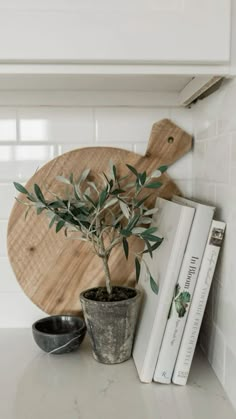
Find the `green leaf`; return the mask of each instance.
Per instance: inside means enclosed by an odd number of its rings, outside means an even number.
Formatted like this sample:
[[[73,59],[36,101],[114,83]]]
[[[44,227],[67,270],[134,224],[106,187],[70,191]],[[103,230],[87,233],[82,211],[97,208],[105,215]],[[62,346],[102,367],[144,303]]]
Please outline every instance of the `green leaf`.
[[[136,282],[137,282],[139,281],[141,266],[139,261],[137,257],[135,257],[135,261],[136,277]]]
[[[163,240],[163,239],[159,242],[154,243],[151,247],[152,252],[158,248],[161,244]],[[148,249],[147,249],[143,251],[142,254],[148,253]]]
[[[155,170],[151,175],[151,178],[156,178],[161,176],[162,174],[163,173],[159,170]]]
[[[102,207],[106,200],[107,194],[107,188],[106,188],[104,189],[103,189],[99,197],[99,204],[100,208]]]
[[[114,205],[118,202],[118,199],[116,198],[114,198],[112,199],[105,204],[104,209],[110,207]]]
[[[21,184],[17,182],[13,182],[14,185],[17,190],[22,193],[28,195],[28,192],[25,187],[21,185]]]
[[[57,223],[56,228],[56,233],[57,233],[64,227],[65,223],[65,221],[63,220],[61,220]]]
[[[133,188],[136,184],[136,182],[131,182],[127,184],[122,187],[126,189]]]
[[[96,207],[95,202],[88,196],[90,195],[84,194],[85,198],[95,207]]]
[[[132,233],[135,234],[142,234],[146,229],[143,227],[136,227],[132,229]]]
[[[85,181],[88,176],[90,172],[90,168],[86,169],[85,169],[79,177],[78,182],[77,180],[77,184],[79,184],[84,181]]]
[[[24,219],[26,220],[29,212],[31,208],[32,207],[28,207],[25,213]]]
[[[104,176],[108,185],[109,185],[110,182],[105,172],[103,172],[103,176]]]
[[[59,200],[60,201],[54,201],[48,204],[49,207],[54,209],[57,208],[66,208],[66,206],[63,201]]]
[[[72,184],[73,186],[74,180],[74,176],[72,172],[69,177],[70,184]]]
[[[175,303],[175,308],[179,318],[185,317],[184,316],[186,312],[186,308],[185,307],[181,302],[182,301],[176,300]]]
[[[157,295],[159,291],[159,287],[157,283],[155,281],[151,275],[150,273],[150,285],[153,292]]]
[[[49,229],[52,227],[54,223],[57,219],[58,218],[57,215],[54,215],[49,224]]]
[[[74,188],[73,186],[74,191],[74,195],[76,199],[76,200],[80,201],[81,199],[80,194],[79,196],[78,190],[75,184],[74,183]]]
[[[113,162],[112,159],[110,159],[109,164],[110,169],[110,173],[111,177],[115,180],[117,179],[117,172],[116,167]]]
[[[120,201],[119,200],[119,204],[122,212],[127,219],[129,219],[130,215],[129,210],[129,208],[124,202]]]
[[[125,229],[121,229],[120,232],[123,236],[127,237],[131,236],[131,232],[129,230]]]
[[[143,217],[140,218],[140,224],[149,224],[149,226],[152,221],[152,218],[143,216]]]
[[[155,207],[157,208],[155,208],[145,211],[144,216],[151,215],[152,215],[159,211],[159,208]]]
[[[148,240],[144,239],[145,243],[147,247],[147,251],[150,255],[152,259],[153,256],[152,251],[152,247]]]
[[[157,231],[158,230],[157,227],[152,227],[145,229],[146,230],[142,233],[142,237],[143,236],[149,235]]]
[[[114,189],[111,193],[111,195],[117,195],[121,193],[124,193],[126,191],[122,189]]]
[[[150,183],[146,185],[145,184],[145,188],[149,188],[154,189],[159,188],[163,185],[162,184],[161,182],[152,182]]]
[[[95,183],[93,182],[87,181],[87,184],[93,188],[96,192],[99,196],[99,192],[97,187]]]
[[[166,165],[162,165],[164,166],[161,166],[157,169],[162,173],[164,173],[168,168],[168,166]]]
[[[126,228],[127,228],[127,230],[131,231],[136,225],[140,217],[137,213],[129,222]]]
[[[140,207],[150,196],[150,194],[147,195],[139,201],[136,202],[135,207],[136,208]]]
[[[138,174],[138,178],[140,185],[144,186],[143,185],[145,184],[146,178],[147,176],[146,171],[140,174]]]
[[[189,303],[190,301],[191,296],[189,292],[185,291],[186,292],[182,292],[179,297],[183,303]]]
[[[152,242],[162,242],[163,240],[163,238],[160,238],[160,237],[149,234],[150,235],[148,235],[143,236],[142,234],[142,238]]]
[[[127,259],[128,259],[129,251],[129,247],[127,239],[124,237],[123,238],[123,247],[126,258]]]
[[[34,191],[36,196],[39,200],[41,202],[45,204],[45,200],[41,190],[39,186],[36,184],[34,184]]]
[[[70,181],[66,178],[63,176],[56,176],[56,180],[60,181],[61,183],[68,184],[70,185]]]
[[[36,211],[37,215],[40,215],[45,208],[46,207],[38,207],[37,209],[36,207]]]
[[[176,310],[179,318],[184,317],[185,314],[187,310],[191,297],[190,293],[186,291],[182,292],[181,292],[174,301]]]
[[[138,177],[138,173],[136,169],[132,166],[128,164],[126,164],[126,165],[130,171],[136,175],[136,177]]]

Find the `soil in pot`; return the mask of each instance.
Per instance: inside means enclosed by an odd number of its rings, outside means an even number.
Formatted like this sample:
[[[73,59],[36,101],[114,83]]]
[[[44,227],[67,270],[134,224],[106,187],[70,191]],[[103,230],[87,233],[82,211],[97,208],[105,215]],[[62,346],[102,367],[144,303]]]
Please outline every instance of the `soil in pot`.
[[[99,287],[84,291],[80,297],[88,333],[92,344],[93,354],[95,359],[100,362],[109,364],[120,363],[125,361],[130,358],[132,350],[134,334],[137,320],[141,297],[141,292],[132,288],[115,286],[111,296],[108,295],[105,288]]]
[[[85,292],[84,297],[90,300],[106,302],[110,302],[126,300],[130,298],[132,298],[136,296],[136,290],[129,288],[117,286],[112,287],[112,293],[108,295],[107,289],[104,287],[94,288]]]

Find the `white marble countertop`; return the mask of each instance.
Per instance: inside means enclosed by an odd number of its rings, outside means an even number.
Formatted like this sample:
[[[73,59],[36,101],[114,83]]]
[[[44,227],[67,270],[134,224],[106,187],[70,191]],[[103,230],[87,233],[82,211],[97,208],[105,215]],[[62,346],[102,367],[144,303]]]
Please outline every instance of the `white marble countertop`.
[[[63,355],[47,355],[37,347],[32,338],[30,329],[0,329],[0,419],[134,419],[235,419],[236,415],[231,406],[221,386],[203,355],[199,352],[195,357],[188,385],[183,387],[173,385],[143,384],[139,381],[135,367],[132,359],[122,364],[110,366],[97,363],[92,356],[88,339],[85,340],[78,351]]]

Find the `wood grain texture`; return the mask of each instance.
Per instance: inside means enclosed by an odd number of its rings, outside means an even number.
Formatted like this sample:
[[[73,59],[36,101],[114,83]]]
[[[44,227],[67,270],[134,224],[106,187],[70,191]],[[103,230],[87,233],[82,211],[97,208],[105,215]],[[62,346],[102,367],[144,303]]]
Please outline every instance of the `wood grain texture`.
[[[34,211],[30,212],[25,222],[25,207],[16,202],[11,213],[8,226],[8,255],[17,279],[26,294],[34,303],[48,314],[77,313],[81,310],[79,299],[79,293],[90,287],[104,284],[103,266],[100,259],[93,254],[88,243],[66,239],[62,230],[57,235],[54,230],[48,228],[48,220],[43,212],[39,217]],[[63,191],[64,185],[54,180],[57,175],[69,176],[72,171],[77,176],[88,167],[92,169],[91,177],[96,179],[96,174],[108,170],[108,163],[111,158],[118,167],[119,173],[127,173],[126,163],[130,164],[136,167],[139,172],[145,170],[149,173],[160,166],[165,164],[170,165],[191,149],[192,143],[192,137],[169,120],[165,119],[153,125],[145,157],[131,152],[117,148],[100,147],[77,149],[57,157],[38,170],[28,182],[26,188],[31,189],[34,183],[38,183],[47,197],[45,186],[59,194]],[[126,262],[122,248],[115,248],[111,257],[110,266],[114,284],[134,284],[134,262],[132,256]],[[179,189],[165,172],[162,176],[163,186],[155,192],[152,202],[157,195],[167,198],[171,198],[173,194],[180,194]],[[140,249],[139,241],[132,239],[134,249]],[[20,193],[19,198],[25,199]]]

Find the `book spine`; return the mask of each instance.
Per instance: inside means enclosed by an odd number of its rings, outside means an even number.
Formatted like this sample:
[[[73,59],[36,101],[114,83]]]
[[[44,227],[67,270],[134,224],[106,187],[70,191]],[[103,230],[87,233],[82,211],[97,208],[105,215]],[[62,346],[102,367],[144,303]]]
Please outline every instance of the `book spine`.
[[[168,262],[168,273],[166,276],[161,297],[164,304],[160,304],[157,309],[154,322],[153,327],[147,349],[144,362],[141,373],[139,374],[141,382],[149,383],[152,381],[156,363],[157,355],[159,352],[165,328],[168,316],[169,309],[182,261],[190,231],[195,210],[189,211],[189,208],[183,208],[181,218],[179,222],[178,231],[175,241],[175,245],[172,252],[172,256]]]
[[[225,230],[225,223],[213,220],[212,223],[199,274],[192,301],[185,329],[179,351],[172,379],[172,382],[179,385],[185,385],[187,381],[194,353],[207,300],[217,261]]]
[[[186,322],[192,297],[196,283],[200,266],[207,240],[214,212],[214,208],[201,205],[198,205],[196,211],[183,260],[178,279],[175,289],[171,305],[168,319],[157,362],[153,379],[157,382],[169,384],[173,373],[174,367]]]

